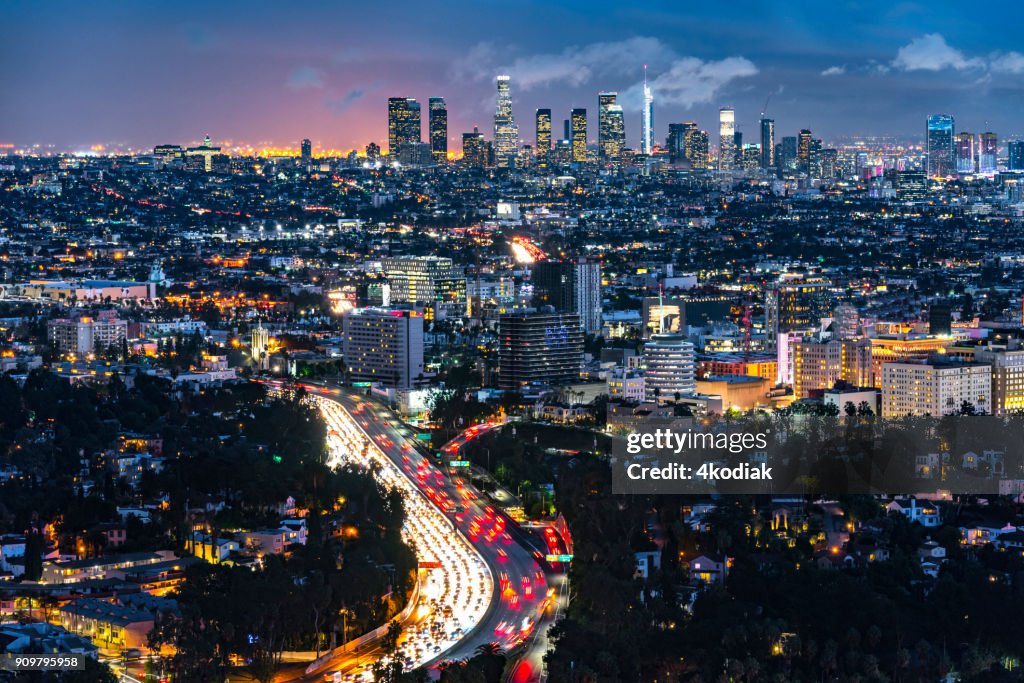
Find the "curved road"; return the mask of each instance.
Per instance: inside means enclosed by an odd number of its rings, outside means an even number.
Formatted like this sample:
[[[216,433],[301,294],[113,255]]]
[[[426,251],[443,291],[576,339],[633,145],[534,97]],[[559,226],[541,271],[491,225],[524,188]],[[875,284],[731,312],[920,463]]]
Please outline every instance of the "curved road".
[[[507,518],[480,501],[474,489],[461,481],[456,470],[441,470],[412,447],[412,434],[392,411],[351,390],[306,384],[310,394],[331,401],[343,410],[324,410],[332,430],[356,431],[373,444],[373,450],[386,457],[424,497],[411,505],[410,514],[422,513],[421,504],[429,498],[432,512],[440,511],[447,517],[452,528],[471,543],[490,571],[491,587],[482,593],[477,588],[477,596],[488,594],[489,602],[478,621],[474,621],[475,615],[453,613],[467,633],[438,653],[423,652],[423,657],[412,657],[417,666],[424,660],[436,676],[438,661],[471,658],[480,645],[496,642],[507,651],[526,641],[530,651],[538,639],[532,638],[538,619],[546,623],[549,587],[545,575],[529,550],[516,542],[509,531]],[[316,671],[317,680],[323,680],[325,672],[362,670],[382,655],[379,644],[375,641],[358,653],[341,655]],[[449,552],[442,548],[418,548],[421,558],[432,556],[443,564]],[[521,680],[538,680],[540,671],[530,666],[533,674]],[[472,612],[477,612],[475,599],[468,604]],[[460,543],[452,538],[441,543]],[[532,661],[540,659],[535,652]],[[419,614],[411,620],[418,622]]]

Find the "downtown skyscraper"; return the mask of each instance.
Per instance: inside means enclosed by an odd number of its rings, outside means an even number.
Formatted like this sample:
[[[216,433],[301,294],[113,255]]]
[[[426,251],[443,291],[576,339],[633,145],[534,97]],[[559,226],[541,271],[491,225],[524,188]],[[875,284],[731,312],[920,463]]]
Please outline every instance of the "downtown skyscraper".
[[[519,142],[519,132],[513,116],[512,105],[509,83],[510,79],[509,75],[498,75],[497,80],[497,102],[494,120],[494,144],[496,165],[500,167],[507,167],[511,165],[518,152]]]
[[[767,118],[762,118],[760,122],[761,127],[760,156],[760,167],[763,169],[774,169],[776,165],[775,154],[775,123],[773,119]]]
[[[651,154],[653,150],[653,95],[647,80],[647,64],[644,65],[642,116],[642,121],[640,151],[644,154]]]
[[[929,178],[943,178],[953,175],[956,165],[954,143],[955,123],[953,115],[943,114],[928,116],[926,130],[926,173]]]
[[[587,159],[587,110],[584,108],[575,108],[571,110],[570,121],[572,160],[575,163],[585,163]]]
[[[722,107],[720,111],[719,124],[720,122],[719,135],[719,170],[727,171],[733,169],[736,161],[735,132],[735,110],[731,107]]]
[[[421,110],[419,102],[412,98],[394,97],[388,99],[388,136],[389,154],[396,157],[402,145],[421,142]]]
[[[447,162],[447,130],[448,126],[447,119],[447,110],[444,98],[432,97],[429,101],[429,137],[431,148],[431,153],[435,163],[441,164]]]
[[[602,161],[615,163],[620,161],[622,153],[625,147],[625,135],[624,118],[622,106],[617,102],[617,93],[613,92],[599,93],[599,151]]]
[[[550,108],[540,108],[536,110],[535,122],[536,128],[535,150],[538,160],[541,164],[546,164],[551,153],[552,139],[552,121]]]

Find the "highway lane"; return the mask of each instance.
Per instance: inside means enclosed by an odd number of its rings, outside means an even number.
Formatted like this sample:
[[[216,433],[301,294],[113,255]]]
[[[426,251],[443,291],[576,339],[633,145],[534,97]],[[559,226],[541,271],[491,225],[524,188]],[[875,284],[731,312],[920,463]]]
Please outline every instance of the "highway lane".
[[[464,482],[460,485],[458,473],[448,476],[412,447],[412,434],[392,411],[353,392],[334,389],[327,395],[351,412],[358,410],[363,419],[358,424],[393,462],[415,481],[426,495],[449,509],[448,518],[470,541],[491,570],[495,600],[475,629],[453,647],[433,659],[433,665],[442,660],[470,658],[479,646],[496,641],[504,650],[512,649],[531,636],[547,598],[548,586],[544,573],[529,550],[513,540],[508,518],[482,501],[475,490]]]

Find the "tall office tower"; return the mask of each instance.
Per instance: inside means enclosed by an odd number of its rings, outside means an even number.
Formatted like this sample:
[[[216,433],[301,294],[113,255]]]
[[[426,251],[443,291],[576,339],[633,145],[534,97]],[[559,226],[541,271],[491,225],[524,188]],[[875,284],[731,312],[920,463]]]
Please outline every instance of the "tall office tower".
[[[798,168],[798,141],[796,136],[784,136],[782,139],[782,145],[780,162],[781,166],[784,171],[796,171]]]
[[[484,135],[475,127],[473,133],[463,133],[462,138],[463,162],[466,166],[478,168],[486,168],[488,155]]]
[[[831,316],[832,300],[829,282],[822,280],[806,280],[771,284],[766,290],[765,311],[765,319],[766,343],[769,348],[775,348],[780,334],[812,331],[820,325],[821,319]]]
[[[977,167],[976,162],[977,158],[975,138],[974,134],[969,132],[962,132],[955,135],[955,141],[956,167],[958,173],[963,174],[970,174],[977,171]]]
[[[808,129],[801,129],[798,134],[797,141],[797,165],[799,170],[806,173],[810,170],[810,161],[812,132]]]
[[[773,119],[766,118],[762,118],[760,123],[761,127],[761,161],[760,165],[762,169],[769,170],[774,169],[776,165],[775,152],[775,125]]]
[[[419,102],[412,98],[405,98],[397,97],[388,99],[388,132],[389,154],[397,156],[400,147],[405,144],[412,143],[419,143],[421,139],[421,112]]]
[[[310,139],[303,139],[301,143],[301,158],[304,162],[308,162],[311,158],[312,154],[312,147]]]
[[[552,126],[551,109],[546,108],[536,109],[536,154],[541,163],[545,163],[550,155],[552,146]]]
[[[721,107],[720,112],[719,149],[719,161],[718,166],[719,170],[731,170],[734,166],[736,157],[735,142],[735,110],[731,107]]]
[[[927,117],[926,138],[926,152],[927,156],[926,173],[929,178],[945,178],[953,174],[955,168],[954,147],[954,140],[955,124],[953,115],[940,114]]]
[[[643,346],[643,360],[645,371],[645,399],[650,402],[672,402],[678,397],[692,395],[696,389],[695,378],[694,347],[683,335],[667,334],[654,334]]]
[[[1024,141],[1012,141],[1008,143],[1008,169],[1017,171],[1024,170]]]
[[[647,81],[647,65],[644,65],[643,95],[642,110],[642,122],[640,150],[642,154],[651,154],[653,150],[653,95]]]
[[[840,304],[833,309],[832,322],[832,338],[838,340],[853,339],[861,336],[861,325],[859,312],[855,306],[848,304]]]
[[[820,160],[821,178],[826,179],[835,179],[841,175],[838,150],[830,148],[821,150]]]
[[[342,316],[342,349],[346,367],[353,380],[373,382],[396,388],[409,388],[423,375],[424,357],[423,315],[415,311],[372,308],[357,308],[349,311]]]
[[[997,168],[997,151],[998,143],[996,134],[992,132],[985,132],[980,135],[978,165],[980,173],[994,173]]]
[[[670,163],[676,163],[686,158],[686,124],[682,123],[670,123],[668,127],[668,135],[666,141],[666,146],[669,153]]]
[[[587,155],[587,112],[585,108],[572,108],[570,119],[571,124],[572,158],[574,163],[582,163],[586,161]]]
[[[617,162],[621,160],[621,155],[625,145],[625,135],[623,109],[617,102],[617,93],[613,92],[599,93],[599,152],[603,162]]]
[[[542,261],[535,264],[531,272],[531,282],[534,288],[535,300],[540,305],[551,305],[557,312],[577,313],[584,332],[588,334],[598,334],[601,330],[601,266],[599,262],[581,258],[576,261]]]
[[[451,258],[434,256],[401,256],[382,259],[382,268],[389,283],[392,303],[422,303],[431,304],[444,303],[453,304],[464,303],[466,299],[466,280],[464,271],[454,264]]]
[[[822,140],[817,138],[812,138],[809,143],[808,164],[808,173],[813,177],[820,178],[822,174],[821,169],[821,164]]]
[[[739,166],[745,170],[755,170],[760,167],[761,159],[761,155],[760,144],[744,145],[740,155],[741,159]]]
[[[687,130],[685,138],[685,151],[687,159],[695,169],[708,169],[710,160],[709,137],[707,132],[696,128],[696,123],[694,127]]]
[[[500,167],[506,167],[512,164],[519,148],[519,135],[512,111],[512,103],[509,86],[509,75],[498,75],[497,80],[497,102],[494,123],[494,144],[496,165]]]
[[[736,131],[733,136],[734,144],[733,142],[734,156],[734,166],[739,168],[742,157],[743,143],[743,135],[741,131]]]
[[[499,318],[498,334],[499,344],[499,388],[517,391],[530,383],[565,384],[579,380],[583,362],[584,338],[578,315],[573,313],[551,313],[540,312],[503,315]]]
[[[442,164],[446,162],[448,149],[447,141],[448,125],[448,115],[445,100],[440,97],[431,97],[429,101],[429,132],[431,151],[435,163]]]

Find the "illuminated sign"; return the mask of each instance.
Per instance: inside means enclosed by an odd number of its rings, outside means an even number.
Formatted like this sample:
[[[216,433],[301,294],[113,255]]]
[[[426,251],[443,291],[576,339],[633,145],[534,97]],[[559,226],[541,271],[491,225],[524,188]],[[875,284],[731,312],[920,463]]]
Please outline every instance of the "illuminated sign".
[[[454,460],[449,462],[449,467],[470,467],[470,461],[466,460]]]
[[[569,554],[550,554],[545,556],[546,561],[550,563],[558,562],[559,563],[568,563],[573,559],[573,555]]]

